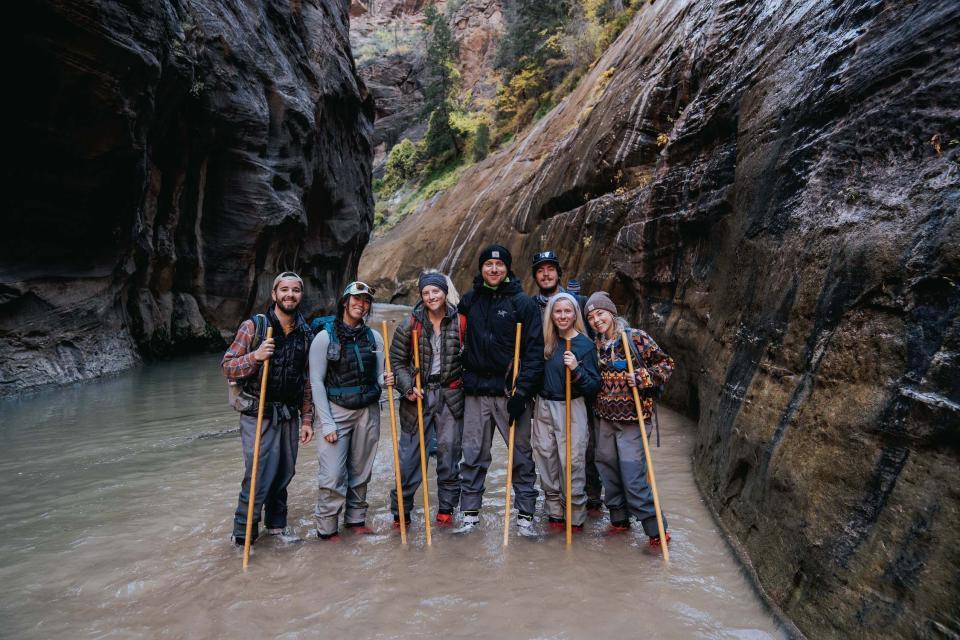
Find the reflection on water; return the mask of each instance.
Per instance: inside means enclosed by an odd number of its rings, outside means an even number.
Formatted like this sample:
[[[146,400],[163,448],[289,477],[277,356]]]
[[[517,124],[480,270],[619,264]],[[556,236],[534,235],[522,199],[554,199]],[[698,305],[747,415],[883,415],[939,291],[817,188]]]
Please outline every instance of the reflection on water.
[[[0,539],[0,636],[15,638],[92,637],[330,637],[341,633],[353,638],[477,637],[530,638],[632,637],[683,638],[764,638],[784,636],[743,577],[694,487],[689,464],[693,425],[673,412],[661,411],[663,446],[654,453],[660,493],[672,527],[671,567],[646,548],[642,533],[604,537],[605,521],[591,521],[568,550],[562,532],[533,541],[514,537],[507,549],[501,547],[505,446],[496,442],[481,530],[463,538],[435,528],[432,548],[424,547],[423,514],[415,512],[409,547],[403,549],[391,527],[387,493],[393,482],[387,416],[370,491],[372,536],[343,535],[339,544],[315,539],[285,547],[268,538],[256,545],[249,572],[242,573],[240,554],[228,540],[242,467],[236,415],[226,405],[226,387],[213,354],[140,368],[119,377],[0,402],[2,451],[0,481],[4,491]],[[302,450],[290,497],[291,524],[303,535],[310,531],[317,465],[313,444]],[[396,322],[407,309],[383,305],[374,312]]]

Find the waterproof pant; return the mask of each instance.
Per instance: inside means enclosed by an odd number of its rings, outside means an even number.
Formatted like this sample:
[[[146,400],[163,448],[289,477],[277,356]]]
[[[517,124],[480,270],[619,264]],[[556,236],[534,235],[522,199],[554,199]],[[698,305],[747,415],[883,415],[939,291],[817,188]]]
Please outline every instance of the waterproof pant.
[[[507,410],[507,397],[474,396],[466,395],[465,402],[462,445],[463,449],[463,459],[461,465],[462,488],[461,511],[480,511],[486,475],[492,460],[491,449],[494,427],[499,431],[505,442],[509,442],[509,418]],[[513,459],[513,487],[519,514],[534,515],[538,493],[535,487],[536,475],[531,446],[531,414],[529,407],[517,422],[515,432],[515,447]]]
[[[545,495],[545,510],[550,518],[565,519],[566,453],[566,411],[565,402],[538,398],[534,406],[532,422],[532,443],[534,458],[540,477],[540,483]],[[585,491],[585,459],[589,435],[586,406],[583,398],[576,398],[571,401],[571,496],[572,507],[571,524],[582,525],[586,519],[587,497]]]
[[[587,509],[599,509],[602,504],[602,482],[595,461],[596,437],[596,429],[595,424],[596,420],[589,406],[587,408],[587,414],[589,437],[586,452],[585,477],[585,488],[587,499]]]
[[[634,422],[614,422],[596,416],[596,433],[597,437],[596,462],[603,481],[606,504],[610,513],[611,522],[626,521],[631,514],[640,521],[646,534],[651,537],[659,536],[655,515],[654,502],[647,478],[647,469],[639,426]],[[664,530],[667,526],[667,516],[663,515]]]
[[[299,443],[299,418],[294,418],[295,413],[283,406],[269,405],[265,409],[261,430],[261,436],[257,472],[257,481],[251,543],[257,538],[261,511],[265,511],[265,524],[267,528],[284,528],[287,523],[287,488],[294,475]],[[234,519],[233,536],[244,539],[246,526],[257,418],[241,414],[240,421],[241,442],[245,461],[245,469]]]
[[[452,514],[459,504],[461,487],[460,474],[461,442],[463,426],[463,421],[454,417],[448,406],[442,402],[442,395],[440,389],[429,389],[425,395],[424,412],[425,443],[429,442],[431,435],[437,439],[437,491],[439,511]],[[409,513],[413,508],[416,494],[421,484],[421,475],[419,437],[418,430],[411,433],[402,430],[399,436],[399,450],[402,487],[405,511]],[[395,517],[399,514],[395,487],[391,492],[391,510]]]
[[[366,500],[367,486],[371,478],[380,430],[379,402],[360,409],[348,409],[331,402],[331,411],[337,427],[338,440],[330,444],[323,436],[317,435],[317,444],[319,464],[318,477],[318,495],[315,512],[318,534],[329,535],[337,532],[340,512],[345,510],[344,519],[345,524],[364,524],[368,505]]]

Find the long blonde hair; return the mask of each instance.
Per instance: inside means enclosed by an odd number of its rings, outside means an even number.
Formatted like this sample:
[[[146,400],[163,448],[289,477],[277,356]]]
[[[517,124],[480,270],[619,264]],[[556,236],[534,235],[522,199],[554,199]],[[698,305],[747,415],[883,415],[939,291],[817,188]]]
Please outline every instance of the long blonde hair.
[[[581,334],[586,334],[579,305],[575,297],[568,293],[557,293],[548,300],[543,319],[544,351],[544,355],[545,359],[551,359],[558,341],[558,332],[555,324],[552,319],[552,312],[556,304],[561,300],[569,302],[572,306],[574,311],[574,329]]]

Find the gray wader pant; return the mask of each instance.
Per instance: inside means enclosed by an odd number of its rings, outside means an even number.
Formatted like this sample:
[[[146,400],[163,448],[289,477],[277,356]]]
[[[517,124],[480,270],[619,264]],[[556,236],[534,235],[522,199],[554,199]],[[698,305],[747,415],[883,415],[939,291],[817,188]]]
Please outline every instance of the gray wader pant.
[[[315,512],[318,534],[325,535],[337,534],[339,516],[345,506],[344,524],[364,524],[368,505],[366,500],[367,486],[371,478],[380,432],[379,402],[360,409],[348,409],[330,402],[332,416],[337,426],[338,440],[330,444],[323,436],[317,435],[317,446],[319,463],[318,478],[318,495]]]
[[[506,397],[474,396],[466,395],[465,403],[462,444],[463,448],[463,459],[461,465],[462,491],[461,500],[461,511],[480,511],[486,475],[492,460],[491,449],[494,427],[508,444],[509,420]],[[513,474],[513,487],[516,498],[516,506],[520,514],[534,515],[538,493],[535,487],[536,473],[532,456],[531,437],[531,413],[529,407],[516,423]]]
[[[611,522],[627,521],[631,514],[640,521],[646,534],[651,537],[659,536],[653,499],[647,478],[647,470],[640,431],[637,423],[614,422],[596,416],[596,433],[597,437],[596,462],[604,484],[606,504],[610,513]],[[663,515],[664,530],[667,528],[667,516]],[[652,424],[647,420],[648,437]]]
[[[426,390],[424,405],[424,439],[426,444],[434,434],[437,441],[437,493],[440,512],[453,513],[459,504],[461,488],[460,471],[461,445],[463,421],[454,417],[448,406],[443,402],[440,388]],[[405,512],[409,514],[413,508],[416,494],[421,484],[420,448],[418,431],[408,432],[402,430],[399,436],[399,449],[401,476]],[[395,485],[391,492],[391,510],[394,516],[399,515]]]
[[[565,401],[549,400],[541,397],[537,399],[534,406],[532,422],[532,443],[534,457],[540,478],[540,483],[545,495],[545,508],[548,516],[555,519],[565,519],[566,453],[566,414]],[[571,473],[572,525],[582,525],[586,519],[587,497],[585,491],[585,461],[589,434],[586,406],[583,398],[574,398],[571,403]]]
[[[588,405],[587,410],[587,415],[589,436],[586,453],[585,478],[585,487],[587,498],[587,509],[599,509],[602,505],[602,482],[595,461],[596,437],[596,428],[595,426],[596,418]]]
[[[287,523],[287,488],[294,475],[299,443],[299,430],[300,422],[296,411],[281,405],[266,405],[262,423],[251,543],[257,538],[261,512],[265,511],[265,524],[267,528],[284,528]],[[234,519],[233,535],[238,538],[245,537],[257,417],[241,415],[240,420],[241,440],[245,462],[245,469]]]

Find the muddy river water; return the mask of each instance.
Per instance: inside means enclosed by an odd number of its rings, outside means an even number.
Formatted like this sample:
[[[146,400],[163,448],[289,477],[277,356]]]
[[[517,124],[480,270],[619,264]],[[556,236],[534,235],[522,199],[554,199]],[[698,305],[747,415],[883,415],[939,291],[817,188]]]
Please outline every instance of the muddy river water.
[[[415,513],[408,547],[402,548],[388,509],[388,491],[393,482],[388,420],[384,409],[380,446],[370,491],[372,536],[343,535],[339,544],[310,539],[286,547],[270,537],[257,544],[248,572],[241,571],[241,553],[228,541],[242,467],[236,415],[226,405],[226,388],[214,354],[146,366],[114,378],[0,401],[0,486],[3,492],[0,526],[0,638],[305,638],[309,637],[386,638],[781,638],[785,635],[750,586],[714,524],[694,484],[689,463],[694,425],[673,411],[661,410],[662,447],[653,451],[657,479],[673,537],[670,567],[648,550],[641,532],[605,537],[606,519],[592,520],[567,549],[562,532],[534,540],[513,537],[507,549],[501,547],[506,448],[496,440],[481,529],[466,537],[434,528],[432,548],[425,547],[422,512]],[[313,444],[302,449],[289,496],[291,523],[305,537],[311,529],[317,463]],[[377,307],[374,320],[402,318],[403,308]]]

